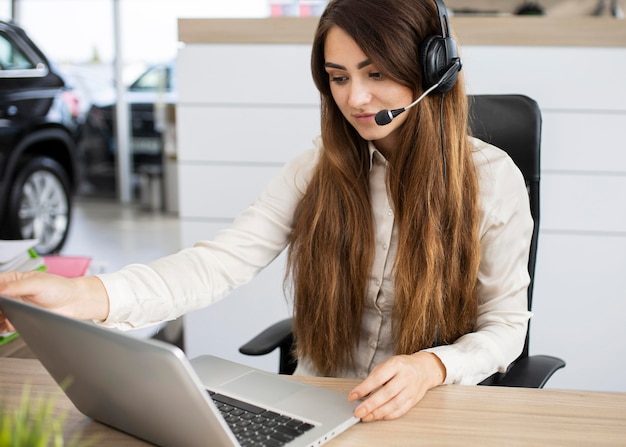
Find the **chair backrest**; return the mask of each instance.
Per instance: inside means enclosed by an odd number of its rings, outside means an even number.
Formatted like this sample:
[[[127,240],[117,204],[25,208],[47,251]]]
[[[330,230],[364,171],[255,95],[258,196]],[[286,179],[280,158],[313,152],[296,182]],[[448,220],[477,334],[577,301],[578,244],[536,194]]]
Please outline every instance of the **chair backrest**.
[[[521,95],[469,95],[470,111],[470,125],[473,135],[506,151],[519,168],[525,179],[530,200],[531,213],[534,220],[534,228],[532,236],[528,266],[530,277],[530,284],[528,290],[528,309],[532,309],[532,300],[539,228],[540,156],[541,134],[542,117],[538,104],[531,98]],[[528,354],[529,336],[527,335],[524,351],[521,356],[525,358]]]

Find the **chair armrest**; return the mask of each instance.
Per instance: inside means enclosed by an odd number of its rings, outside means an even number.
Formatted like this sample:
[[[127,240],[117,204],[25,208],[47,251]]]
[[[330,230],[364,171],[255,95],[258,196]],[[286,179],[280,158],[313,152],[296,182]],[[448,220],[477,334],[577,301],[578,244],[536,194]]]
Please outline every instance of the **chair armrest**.
[[[565,363],[562,359],[550,356],[542,355],[535,355],[518,359],[501,379],[493,385],[502,386],[536,388],[543,388],[550,377],[559,369],[564,367]]]
[[[270,353],[275,349],[285,347],[290,348],[292,341],[292,319],[288,318],[272,325],[243,345],[238,349],[242,354],[256,356],[264,355]]]
[[[278,373],[283,374],[293,374],[297,365],[297,360],[293,354],[294,346],[294,340],[292,330],[292,319],[288,318],[277,323],[271,326],[240,347],[239,350],[242,354],[256,356],[268,354],[278,348],[280,352],[279,367]]]

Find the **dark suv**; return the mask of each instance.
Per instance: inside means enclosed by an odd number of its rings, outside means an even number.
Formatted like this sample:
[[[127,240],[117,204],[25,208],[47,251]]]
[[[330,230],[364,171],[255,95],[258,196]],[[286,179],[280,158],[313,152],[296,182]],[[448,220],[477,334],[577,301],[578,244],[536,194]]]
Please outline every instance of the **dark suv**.
[[[165,123],[165,109],[176,102],[175,77],[175,68],[173,63],[163,63],[150,66],[131,83],[126,92],[126,100],[129,106],[130,128],[130,152],[132,156],[133,173],[140,172],[144,168],[152,168],[161,169],[163,156],[163,140],[162,133]],[[84,193],[115,193],[115,184],[117,172],[115,126],[115,114],[116,100],[114,94],[109,97],[94,98],[85,118],[78,143],[84,168],[84,182],[81,186]]]
[[[42,254],[57,253],[66,241],[71,221],[73,192],[78,182],[77,137],[79,114],[77,99],[55,68],[20,27],[14,24],[0,21],[0,239],[38,239],[37,251]]]

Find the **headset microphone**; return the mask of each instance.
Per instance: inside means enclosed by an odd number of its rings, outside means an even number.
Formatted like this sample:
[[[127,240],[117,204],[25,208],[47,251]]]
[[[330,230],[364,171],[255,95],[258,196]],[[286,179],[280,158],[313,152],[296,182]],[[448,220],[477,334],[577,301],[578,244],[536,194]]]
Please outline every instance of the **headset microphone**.
[[[448,68],[439,81],[434,84],[422,93],[423,94],[410,104],[402,108],[390,110],[382,110],[377,113],[375,117],[376,123],[381,126],[389,124],[394,118],[417,104],[430,93],[442,84],[444,84],[454,76],[461,68],[461,63],[459,58],[455,58],[452,64]]]

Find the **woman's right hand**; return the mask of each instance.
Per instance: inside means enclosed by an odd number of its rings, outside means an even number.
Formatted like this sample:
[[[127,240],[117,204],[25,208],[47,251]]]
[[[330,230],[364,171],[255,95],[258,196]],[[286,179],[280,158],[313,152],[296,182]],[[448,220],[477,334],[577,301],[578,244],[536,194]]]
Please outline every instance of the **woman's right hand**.
[[[0,295],[19,300],[45,308],[73,318],[88,320],[105,320],[109,312],[109,305],[108,296],[103,284],[97,277],[93,276],[74,278],[68,278],[41,272],[9,272],[0,274]],[[15,330],[8,320],[0,313],[0,333]]]

